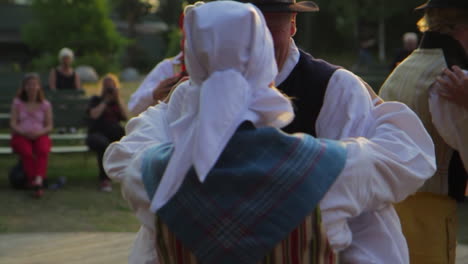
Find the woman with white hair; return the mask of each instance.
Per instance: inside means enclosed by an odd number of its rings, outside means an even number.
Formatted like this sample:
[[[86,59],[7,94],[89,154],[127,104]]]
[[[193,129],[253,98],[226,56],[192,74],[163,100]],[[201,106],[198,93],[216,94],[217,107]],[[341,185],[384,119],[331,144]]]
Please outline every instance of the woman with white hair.
[[[60,64],[58,67],[54,68],[50,71],[49,78],[49,89],[53,90],[80,89],[81,87],[80,79],[72,67],[72,63],[74,59],[74,54],[72,50],[68,48],[62,48],[60,51],[58,56]]]
[[[255,6],[231,1],[219,1],[188,8],[185,19],[185,61],[190,78],[175,89],[168,100],[150,108],[128,123],[126,137],[108,147],[104,157],[104,167],[111,178],[122,182],[124,196],[130,203],[142,225],[128,263],[229,263],[263,264],[336,263],[335,253],[348,247],[352,238],[346,220],[365,211],[372,211],[396,200],[404,199],[408,192],[420,186],[435,169],[430,139],[415,115],[401,104],[398,112],[387,114],[385,103],[363,122],[361,128],[370,130],[371,140],[363,138],[349,139],[344,142],[317,139],[305,134],[288,135],[280,130],[292,121],[294,114],[292,103],[271,84],[278,72],[272,38],[261,13]],[[327,235],[323,232],[318,204],[328,196],[332,200],[321,213],[329,220]],[[328,240],[343,241],[339,248],[332,252]],[[416,125],[409,131],[403,131],[399,128],[406,122]],[[401,175],[408,176],[406,181],[401,181]]]

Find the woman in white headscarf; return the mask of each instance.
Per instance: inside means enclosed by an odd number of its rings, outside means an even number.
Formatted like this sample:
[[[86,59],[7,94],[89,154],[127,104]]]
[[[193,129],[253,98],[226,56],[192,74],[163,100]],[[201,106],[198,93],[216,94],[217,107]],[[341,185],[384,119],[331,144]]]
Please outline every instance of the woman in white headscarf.
[[[368,122],[363,122],[363,130],[368,129],[375,142],[362,138],[341,142],[319,140],[307,135],[288,135],[279,130],[290,122],[294,116],[291,102],[271,85],[277,73],[272,40],[262,15],[253,5],[226,1],[219,1],[188,9],[185,19],[185,60],[190,78],[175,89],[168,103],[161,103],[128,122],[126,137],[110,146],[105,154],[104,165],[109,176],[123,183],[123,192],[142,224],[130,258],[131,263],[331,263],[337,261],[321,229],[318,204],[324,196],[337,195],[335,203],[328,203],[323,211],[329,221],[328,237],[343,249],[352,241],[346,219],[402,199],[421,185],[434,170],[434,158],[431,142],[416,116],[402,108],[404,122],[416,122],[414,131],[399,131],[400,121],[392,119],[398,114],[370,116]],[[408,176],[403,184],[400,180],[400,174]],[[394,149],[401,142],[401,149]]]

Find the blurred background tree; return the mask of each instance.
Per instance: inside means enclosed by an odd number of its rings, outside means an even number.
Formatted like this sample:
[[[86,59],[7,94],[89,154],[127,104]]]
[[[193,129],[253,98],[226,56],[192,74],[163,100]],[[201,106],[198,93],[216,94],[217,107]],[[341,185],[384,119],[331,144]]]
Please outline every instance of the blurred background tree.
[[[148,71],[163,58],[176,55],[180,49],[180,32],[178,26],[179,17],[185,4],[194,3],[194,0],[34,0],[0,0],[0,65],[19,65],[24,69],[25,64],[33,65],[30,69],[41,71],[57,63],[57,51],[66,45],[75,50],[77,57],[77,63],[91,64],[100,72],[119,68],[120,64],[136,67],[143,72]],[[414,11],[415,7],[425,2],[425,0],[403,0],[390,2],[382,0],[315,0],[321,8],[320,12],[298,14],[298,32],[295,38],[297,44],[317,57],[322,57],[349,68],[357,58],[360,42],[367,39],[375,39],[375,44],[370,51],[375,58],[380,57],[382,65],[394,55],[395,50],[401,46],[401,36],[408,31],[418,32],[415,23],[423,14]],[[14,34],[28,21],[33,21],[23,29],[22,40]],[[151,31],[140,30],[148,26],[159,29]],[[24,48],[25,42],[30,49]],[[21,58],[20,53],[26,54]]]
[[[114,7],[114,9],[118,15],[120,19],[124,20],[127,24],[127,36],[131,41],[127,47],[127,52],[124,61],[124,66],[134,66],[140,64],[139,60],[143,52],[141,48],[136,41],[137,35],[137,24],[142,22],[143,18],[150,14],[155,13],[159,6],[159,0],[115,0],[110,2]]]
[[[41,55],[31,63],[36,70],[45,70],[59,63],[56,55],[61,48],[68,47],[75,51],[77,59],[77,63],[83,62],[94,67],[100,74],[109,71],[116,71],[119,67],[119,58],[127,42],[118,32],[109,15],[110,10],[107,1],[83,0],[32,0],[32,6],[34,21],[23,28],[23,39],[30,48]]]
[[[180,42],[182,35],[178,24],[181,13],[182,14],[183,10],[186,5],[195,3],[198,0],[160,0],[160,8],[158,14],[161,18],[168,26],[169,30],[166,35],[166,40],[168,44],[165,55],[165,57],[172,57],[176,55],[180,52]],[[204,2],[211,2],[209,0]]]
[[[374,52],[379,58],[381,63],[385,63],[387,57],[391,57],[396,49],[401,46],[401,36],[407,31],[417,32],[416,22],[422,15],[422,13],[415,12],[414,8],[425,2],[425,0],[403,0],[390,2],[383,0],[355,0],[351,1],[333,0],[315,0],[320,7],[320,13],[300,14],[298,17],[298,33],[296,38],[299,45],[310,51],[317,56],[345,56],[356,57],[357,52],[361,40],[374,38],[377,44],[374,48]]]

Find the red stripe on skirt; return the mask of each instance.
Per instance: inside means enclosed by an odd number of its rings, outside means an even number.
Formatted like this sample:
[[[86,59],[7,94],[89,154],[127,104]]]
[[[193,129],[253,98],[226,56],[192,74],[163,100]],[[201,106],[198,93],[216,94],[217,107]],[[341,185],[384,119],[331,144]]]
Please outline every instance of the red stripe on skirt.
[[[184,264],[184,259],[183,257],[184,249],[180,242],[177,239],[176,242],[176,256],[177,258],[176,263],[179,264]]]
[[[291,254],[290,258],[291,260],[291,264],[300,264],[300,260],[299,251],[298,245],[299,233],[298,229],[296,229],[291,233],[290,238],[291,241],[290,246],[290,250]]]

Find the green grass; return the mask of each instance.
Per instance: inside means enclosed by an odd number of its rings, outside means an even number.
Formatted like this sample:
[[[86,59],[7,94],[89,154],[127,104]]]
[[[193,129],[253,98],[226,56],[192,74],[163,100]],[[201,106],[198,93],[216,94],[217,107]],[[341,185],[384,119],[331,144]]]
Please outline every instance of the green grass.
[[[96,231],[111,232],[136,232],[139,225],[133,213],[121,196],[118,184],[114,183],[114,189],[112,193],[105,193],[98,191],[98,171],[94,154],[84,154],[50,155],[48,178],[52,182],[61,176],[68,178],[64,188],[54,191],[46,191],[45,196],[39,200],[32,198],[30,192],[13,190],[9,187],[7,179],[7,172],[16,161],[15,156],[2,156],[0,163],[0,232],[62,232],[81,231],[92,232]]]
[[[30,192],[11,189],[8,183],[8,171],[16,163],[17,159],[15,155],[0,155],[0,233],[19,232],[69,232],[80,231],[93,232],[97,231],[110,232],[137,232],[139,225],[137,219],[129,208],[127,202],[123,200],[118,183],[113,184],[114,189],[112,193],[105,193],[98,191],[98,169],[94,153],[84,154],[53,154],[49,157],[48,178],[52,182],[63,176],[68,180],[65,187],[55,191],[46,191],[45,196],[39,200],[32,198]],[[138,82],[122,83],[121,92],[122,99],[126,104],[130,96],[138,86]],[[100,88],[97,83],[94,84],[85,84],[85,90],[87,95],[99,94]]]

